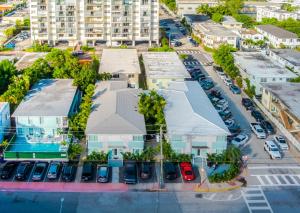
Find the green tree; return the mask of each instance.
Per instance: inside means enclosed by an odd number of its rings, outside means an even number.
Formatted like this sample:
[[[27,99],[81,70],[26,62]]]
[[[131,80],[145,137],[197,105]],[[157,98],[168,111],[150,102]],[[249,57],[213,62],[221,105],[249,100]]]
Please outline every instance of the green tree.
[[[238,76],[235,80],[236,80],[236,83],[239,88],[242,88],[243,86],[243,81],[242,77]]]
[[[87,156],[87,161],[95,161],[101,163],[106,163],[108,159],[108,154],[103,152],[104,151],[99,152],[95,151],[91,151],[93,152]]]
[[[8,86],[9,85],[11,81],[10,79],[14,76],[16,75],[16,69],[13,63],[6,59],[7,60],[2,60],[0,63],[0,94],[1,94],[7,90]]]
[[[214,13],[212,16],[212,20],[218,23],[222,22],[223,20],[223,15],[219,13]]]
[[[225,5],[228,9],[230,11],[231,15],[236,14],[237,14],[242,7],[243,7],[244,1],[245,0],[225,0]]]
[[[233,16],[236,20],[237,21],[243,23],[243,27],[248,28],[252,28],[254,26],[255,22],[252,17],[249,16],[244,14],[234,14]]]
[[[28,76],[30,79],[30,83],[31,85],[35,83],[39,80],[45,78],[51,78],[52,76],[52,70],[46,60],[42,58],[38,59],[29,67],[27,68],[23,71],[23,74]]]
[[[30,27],[30,20],[31,19],[28,18],[24,19],[23,24],[24,26],[29,27]]]
[[[68,154],[68,158],[71,160],[76,160],[78,156],[82,153],[83,149],[82,145],[78,143],[72,143],[69,145]]]
[[[281,5],[281,9],[285,10],[289,12],[294,12],[298,10],[300,8],[298,7],[295,6],[295,7],[290,4],[286,3],[285,3]]]
[[[16,30],[16,28],[14,27],[10,27],[4,30],[4,35],[5,35],[7,39],[12,37],[14,34]]]
[[[17,32],[18,31],[20,31],[23,27],[23,22],[22,21],[18,19],[19,20],[16,20],[15,24]]]

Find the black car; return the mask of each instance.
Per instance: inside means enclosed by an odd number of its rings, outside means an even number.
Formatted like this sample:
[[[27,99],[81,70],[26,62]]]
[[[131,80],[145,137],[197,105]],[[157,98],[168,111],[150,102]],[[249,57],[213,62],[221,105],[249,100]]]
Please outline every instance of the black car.
[[[62,174],[62,180],[66,182],[70,182],[74,180],[75,176],[75,166],[70,164],[66,164],[63,169]]]
[[[265,120],[263,116],[260,112],[256,110],[252,110],[251,113],[251,114],[255,119],[257,122],[263,122],[261,121]]]
[[[221,67],[217,66],[213,66],[213,70],[216,71],[223,72],[223,69]]]
[[[33,172],[32,179],[34,181],[38,181],[42,180],[46,172],[46,171],[48,164],[49,163],[44,162],[40,162],[36,164]]]
[[[242,105],[247,109],[245,110],[249,110],[253,108],[253,102],[248,98],[242,98]]]
[[[82,175],[81,179],[84,181],[87,181],[92,179],[93,177],[93,168],[94,168],[92,163],[90,162],[86,163],[84,163],[83,166]]]
[[[240,126],[238,124],[234,124],[230,126],[229,125],[228,130],[231,132],[229,133],[236,134],[241,132]]]
[[[177,173],[176,164],[175,164],[171,162],[166,162],[164,165],[164,170],[165,178],[169,180],[173,180],[177,179],[178,175]]]
[[[13,172],[17,165],[17,163],[15,162],[7,162],[4,166],[2,170],[1,171],[0,175],[1,179],[9,179],[12,175]]]
[[[25,180],[27,177],[31,169],[31,163],[29,162],[22,162],[18,165],[16,174],[15,176],[16,180]]]
[[[267,133],[270,135],[275,134],[275,130],[272,125],[269,121],[263,120],[262,122],[261,120],[261,125],[262,127],[265,131]]]
[[[152,167],[150,162],[143,162],[142,164],[141,162],[140,173],[140,177],[143,179],[147,179],[151,178],[152,174]]]
[[[136,184],[137,182],[137,166],[136,162],[132,161],[133,162],[126,162],[124,166],[124,182],[127,184]]]

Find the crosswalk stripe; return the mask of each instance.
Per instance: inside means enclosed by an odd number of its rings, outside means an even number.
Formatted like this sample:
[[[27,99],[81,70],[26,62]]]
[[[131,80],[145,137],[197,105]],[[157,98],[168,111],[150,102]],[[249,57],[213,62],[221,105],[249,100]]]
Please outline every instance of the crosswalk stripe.
[[[288,174],[273,174],[269,175],[250,175],[257,178],[259,182],[259,185],[266,186],[283,186],[300,185],[300,175]]]
[[[271,177],[266,176],[265,177],[270,185],[274,185],[271,179],[269,178]]]
[[[294,176],[290,176],[290,177],[294,182],[296,185],[298,183],[299,184],[295,177]]]

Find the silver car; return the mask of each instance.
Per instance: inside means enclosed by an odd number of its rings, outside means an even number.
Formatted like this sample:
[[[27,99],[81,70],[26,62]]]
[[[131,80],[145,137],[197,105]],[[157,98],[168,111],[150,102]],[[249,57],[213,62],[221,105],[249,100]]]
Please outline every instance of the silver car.
[[[107,183],[109,180],[109,167],[106,165],[100,165],[99,167],[98,165],[97,174],[97,182],[102,183]]]

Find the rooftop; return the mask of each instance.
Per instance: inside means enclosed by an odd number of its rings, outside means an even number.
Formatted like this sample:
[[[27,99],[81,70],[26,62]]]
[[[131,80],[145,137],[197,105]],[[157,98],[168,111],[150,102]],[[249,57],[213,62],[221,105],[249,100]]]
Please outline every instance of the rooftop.
[[[298,76],[287,69],[283,67],[264,54],[260,52],[236,52],[232,55],[234,55],[235,63],[242,69],[249,74],[254,76],[261,77],[280,77],[293,78]]]
[[[172,82],[167,90],[160,90],[160,92],[165,98],[167,102],[165,109],[165,116],[167,128],[169,134],[190,135],[228,135],[230,134],[227,128],[205,93],[197,81],[187,81],[183,82]]]
[[[296,117],[300,119],[300,84],[298,83],[284,82],[286,83],[264,83],[263,86],[265,88],[273,94],[279,99],[289,108],[290,112],[294,114]]]
[[[222,24],[241,24],[242,26],[243,23],[236,21],[236,19],[231,16],[224,16],[223,19]]]
[[[276,37],[281,38],[298,38],[297,34],[293,33],[278,27],[273,25],[258,25],[257,28],[270,34]]]
[[[183,4],[181,3],[190,4],[194,4],[192,3],[199,4],[203,4],[207,3],[205,4],[213,3],[217,4],[218,2],[218,0],[176,0],[177,5],[178,3],[181,4],[179,3]]]
[[[205,22],[197,23],[193,24],[193,28],[196,30],[198,30],[202,33],[207,35],[228,37],[237,37],[237,35],[229,29],[225,27],[210,20]]]
[[[146,130],[144,116],[138,112],[138,96],[142,91],[138,89],[127,88],[127,81],[106,81],[97,83],[93,99],[92,111],[88,119],[86,130],[86,134],[139,134],[146,135]]]
[[[142,54],[146,73],[147,77],[150,78],[162,79],[165,78],[167,79],[172,78],[179,79],[190,78],[190,76],[182,62],[179,58],[177,54],[174,52],[146,52]]]
[[[104,49],[101,58],[99,73],[104,73],[104,72],[113,74],[116,73],[124,73],[128,74],[137,73],[141,73],[139,63],[138,57],[136,49]]]
[[[206,21],[210,19],[209,16],[197,14],[185,14],[184,17],[186,18],[187,22],[192,23],[201,22]]]
[[[295,66],[300,66],[300,52],[293,49],[271,49],[270,51],[274,52],[274,53],[282,58],[283,58]]]
[[[0,113],[2,111],[4,106],[8,104],[8,102],[0,102]]]
[[[36,52],[32,53],[27,53],[19,59],[15,65],[18,70],[21,70],[26,68],[32,65],[36,60],[40,58],[44,58],[45,57],[47,53],[43,52]]]
[[[27,94],[22,101],[13,114],[14,117],[19,116],[68,116],[75,95],[78,87],[72,85],[74,81],[71,79],[44,79],[35,84],[34,84],[32,88]]]

